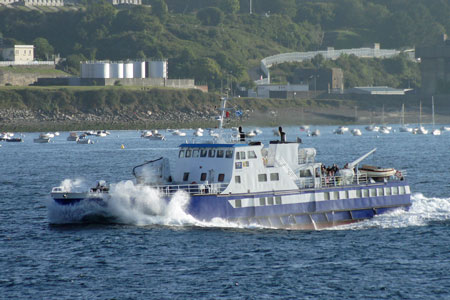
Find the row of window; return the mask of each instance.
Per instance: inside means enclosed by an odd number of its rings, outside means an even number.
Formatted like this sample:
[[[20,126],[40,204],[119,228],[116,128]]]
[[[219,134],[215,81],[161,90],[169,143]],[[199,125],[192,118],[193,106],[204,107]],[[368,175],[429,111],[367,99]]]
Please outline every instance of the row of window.
[[[20,54],[20,50],[14,50],[16,51],[16,55],[19,55]],[[22,54],[26,55],[27,54],[26,51],[28,50],[22,50],[25,52]],[[29,51],[29,55],[33,54],[32,53],[30,49]]]
[[[188,183],[190,174],[189,172],[185,172],[183,175],[183,181]],[[200,181],[203,182],[207,180],[207,173],[201,173],[200,177]],[[221,173],[219,174],[218,175],[218,182],[224,182],[225,176],[225,174]]]
[[[199,157],[222,158],[232,158],[233,156],[233,152],[232,150],[228,150],[202,149],[198,150],[198,149],[193,150],[189,149],[185,150],[180,150],[179,153],[179,158],[188,158],[192,157],[195,158]]]
[[[404,185],[397,187],[391,187],[381,188],[383,187],[378,188],[368,189],[356,190],[356,198],[362,198],[382,196],[398,195],[402,195],[406,193]],[[329,200],[350,199],[349,192],[348,190],[340,193],[339,191],[331,192],[324,192],[324,200]]]
[[[279,196],[274,197],[270,196],[271,197],[263,197],[259,198],[259,206],[260,206],[281,205],[282,203],[281,197]],[[236,208],[240,208],[242,207],[242,203],[241,199],[237,199],[236,201],[235,199],[235,206]]]
[[[192,150],[191,148],[186,150],[179,150],[179,158],[189,158],[191,157],[196,158],[200,157],[221,158],[233,158],[233,150],[229,150],[201,149],[200,150],[196,149]],[[244,151],[236,151],[236,160],[245,160],[247,156],[249,159],[256,159],[257,157],[255,151],[251,150],[246,152]]]

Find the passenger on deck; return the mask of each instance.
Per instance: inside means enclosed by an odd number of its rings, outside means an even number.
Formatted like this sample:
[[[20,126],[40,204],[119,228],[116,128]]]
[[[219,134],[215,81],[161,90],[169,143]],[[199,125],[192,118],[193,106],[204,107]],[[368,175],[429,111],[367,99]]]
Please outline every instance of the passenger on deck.
[[[245,132],[244,134],[243,130],[241,126],[239,126],[239,137],[241,142],[244,142],[245,140]]]
[[[287,133],[283,132],[281,125],[279,128],[280,137],[281,137],[280,139],[281,143],[286,143],[286,134]]]

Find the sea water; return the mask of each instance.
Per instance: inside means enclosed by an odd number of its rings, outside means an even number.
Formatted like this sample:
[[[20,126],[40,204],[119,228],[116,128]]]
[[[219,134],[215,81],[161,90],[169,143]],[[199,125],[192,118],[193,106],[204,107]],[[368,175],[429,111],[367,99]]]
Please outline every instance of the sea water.
[[[165,131],[167,141],[151,141],[140,138],[139,131],[113,131],[110,136],[95,139],[94,145],[81,145],[65,140],[69,133],[65,132],[48,144],[35,144],[32,140],[39,134],[26,132],[23,143],[1,143],[0,154],[0,299],[393,299],[450,299],[450,211],[449,160],[450,132],[437,136],[394,132],[388,135],[365,131],[361,137],[332,134],[334,127],[322,126],[320,137],[308,137],[296,127],[285,128],[288,140],[302,137],[304,147],[315,147],[317,151],[316,161],[342,166],[374,148],[378,150],[363,163],[384,167],[392,167],[405,171],[412,191],[412,206],[409,212],[397,211],[355,224],[317,231],[282,230],[253,225],[245,227],[218,219],[208,222],[197,220],[183,211],[190,199],[186,193],[178,192],[167,205],[153,189],[133,185],[131,169],[147,160],[168,156],[173,165],[179,143],[193,140],[193,130],[187,130],[187,137],[176,137]],[[112,204],[105,208],[112,218],[83,224],[67,224],[91,208],[80,205],[76,210],[53,207],[50,197],[51,188],[60,185],[82,190],[92,187],[99,178],[111,184]],[[273,137],[272,128],[263,128],[263,134],[253,139],[266,143],[279,137]],[[197,143],[211,139],[206,134],[195,138]]]

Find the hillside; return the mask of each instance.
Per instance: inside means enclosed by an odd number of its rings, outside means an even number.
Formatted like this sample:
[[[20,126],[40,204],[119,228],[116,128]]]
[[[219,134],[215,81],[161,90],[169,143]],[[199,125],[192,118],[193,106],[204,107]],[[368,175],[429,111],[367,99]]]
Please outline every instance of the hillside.
[[[0,91],[0,131],[18,131],[81,130],[89,128],[127,129],[210,127],[216,126],[220,96],[212,93],[203,93],[197,90],[165,89],[144,89],[132,87],[2,87]],[[383,104],[386,114],[385,121],[398,124],[401,107],[404,102],[407,111],[406,120],[411,123],[416,123],[419,101],[423,101],[423,121],[431,120],[431,104],[416,96],[400,97],[356,97],[349,95],[332,95],[324,94],[313,100],[291,100],[235,98],[229,101],[228,107],[232,108],[231,117],[227,119],[226,126],[266,126],[312,124],[364,124],[381,122],[381,108]],[[450,99],[436,96],[435,100],[438,111],[436,118],[437,122],[450,123]],[[243,117],[237,117],[234,113],[235,110],[243,111]],[[359,115],[355,118],[355,107]]]
[[[64,66],[68,71],[77,74],[80,60],[95,59],[119,60],[141,58],[169,58],[169,76],[173,78],[195,78],[198,84],[208,84],[210,89],[217,89],[230,82],[246,86],[252,85],[247,71],[257,66],[263,57],[284,52],[316,50],[328,47],[345,48],[366,46],[378,42],[385,48],[410,48],[423,43],[434,43],[445,32],[450,32],[450,0],[432,1],[426,4],[419,0],[349,0],[335,1],[321,0],[317,1],[307,0],[254,0],[253,14],[249,14],[248,1],[228,0],[151,0],[143,1],[150,6],[117,8],[102,0],[81,2],[86,4],[75,9],[62,9],[54,11],[0,8],[0,35],[5,43],[36,43],[36,55],[42,59],[54,53],[58,53],[67,59]],[[369,78],[365,78],[364,85],[373,85]]]

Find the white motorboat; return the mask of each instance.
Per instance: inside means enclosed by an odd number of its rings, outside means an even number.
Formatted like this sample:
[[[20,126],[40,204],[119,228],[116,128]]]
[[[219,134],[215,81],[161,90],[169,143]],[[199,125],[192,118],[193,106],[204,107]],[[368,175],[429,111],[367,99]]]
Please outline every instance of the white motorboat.
[[[372,125],[368,125],[370,126],[366,126],[365,128],[367,131],[374,132],[378,132],[380,128],[378,126]]]
[[[181,131],[177,129],[178,130],[174,130],[172,133],[172,135],[179,136],[186,136],[186,133]]]
[[[154,134],[150,131],[147,130],[143,131],[142,130],[141,137],[144,138],[148,138],[152,136]]]
[[[67,136],[67,141],[77,141],[79,140],[79,136],[78,136],[77,132],[70,132],[68,138]]]
[[[450,126],[443,126],[439,129],[442,131],[450,131]]]
[[[98,132],[97,130],[96,136],[101,137],[105,137],[110,134],[108,131],[104,130],[99,130]]]
[[[319,129],[316,129],[312,131],[310,135],[314,137],[317,137],[321,135],[319,134],[321,134]]]
[[[199,137],[203,136],[203,131],[196,130],[193,134],[195,136]]]
[[[165,136],[163,134],[159,133],[156,133],[152,134],[152,136],[147,137],[147,139],[152,140],[165,140]]]
[[[84,137],[82,138],[81,138],[77,140],[77,144],[94,144],[94,141],[88,138]]]
[[[378,132],[382,133],[383,134],[390,134],[390,130],[389,127],[385,126],[382,126],[380,127]]]
[[[246,133],[245,132],[245,136],[251,138],[256,136],[258,134],[253,130],[250,131]]]
[[[38,138],[34,139],[34,143],[49,143],[51,140],[51,136],[47,133],[41,133]]]
[[[353,136],[361,136],[362,134],[361,130],[357,128],[354,129],[353,128],[351,132]]]
[[[432,135],[437,135],[435,136],[440,135],[441,135],[441,130],[437,129],[433,129],[431,132]]]

